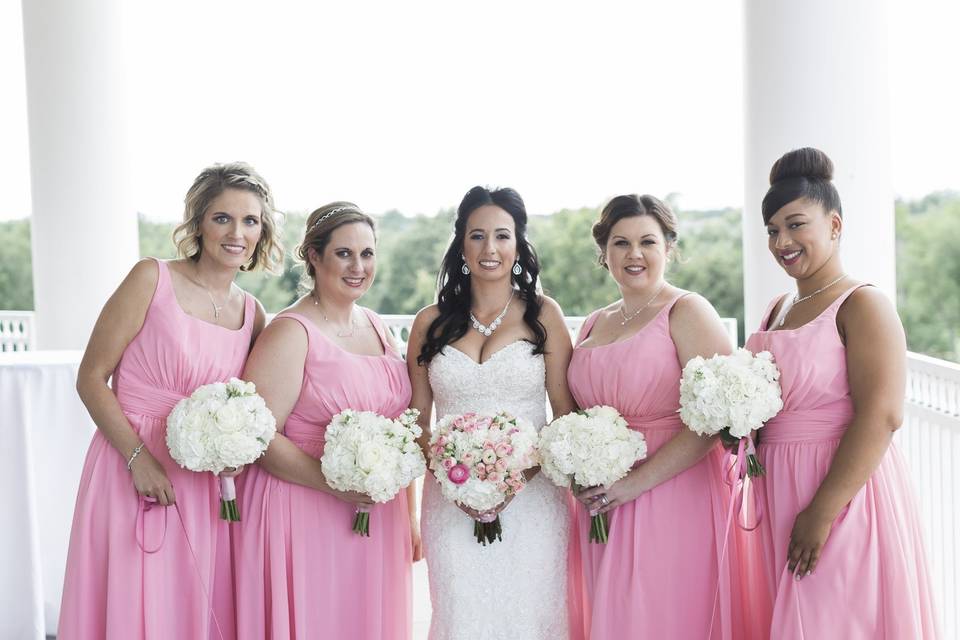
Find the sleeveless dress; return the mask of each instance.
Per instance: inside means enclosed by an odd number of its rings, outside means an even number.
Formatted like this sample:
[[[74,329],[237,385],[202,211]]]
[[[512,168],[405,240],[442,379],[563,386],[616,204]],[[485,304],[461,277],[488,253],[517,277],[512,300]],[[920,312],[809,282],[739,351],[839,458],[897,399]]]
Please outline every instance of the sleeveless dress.
[[[826,475],[846,427],[855,415],[849,388],[845,347],[836,328],[837,311],[859,284],[846,291],[815,319],[796,329],[756,332],[749,337],[745,347],[754,352],[771,351],[780,370],[784,409],[759,432],[758,456],[767,474],[757,485],[757,494],[765,511],[760,530],[764,548],[764,574],[756,582],[774,602],[770,637],[779,640],[819,638],[842,638],[846,640],[914,639],[938,637],[938,633],[918,514],[907,468],[895,444],[891,443],[878,468],[835,520],[814,573],[796,582],[787,569],[787,551],[795,518],[810,502]],[[776,299],[767,308],[761,327],[766,327]]]
[[[484,547],[473,536],[473,520],[443,496],[432,472],[428,471],[424,484],[421,525],[433,613],[429,633],[430,640],[565,640],[568,636],[566,597],[566,564],[568,507],[566,492],[552,484],[543,474],[537,474],[501,513],[502,539]],[[543,355],[532,355],[532,344],[521,340],[506,345],[480,364],[452,346],[446,346],[428,365],[428,376],[433,393],[437,418],[470,412],[487,413],[505,411],[530,421],[539,430],[546,422],[545,368]]]
[[[625,638],[703,639],[750,637],[741,618],[745,613],[737,581],[729,567],[736,567],[737,550],[733,533],[723,568],[719,567],[730,490],[723,482],[723,450],[718,444],[698,463],[628,503],[608,512],[609,538],[607,544],[589,543],[590,513],[577,501],[572,533],[571,574],[582,591],[575,606],[582,620],[576,636],[596,640],[619,640]],[[567,372],[569,388],[581,409],[604,404],[618,409],[630,426],[645,435],[649,458],[684,428],[678,413],[681,367],[669,326],[669,313],[682,294],[666,305],[649,323],[627,339],[587,349],[578,346],[589,334],[600,312],[594,312],[583,325]]]
[[[356,507],[329,494],[278,479],[258,465],[249,466],[238,489],[242,519],[234,533],[237,591],[237,622],[239,638],[402,640],[410,638],[412,629],[412,547],[407,498],[403,490],[391,502],[374,505],[370,511],[370,537],[361,537],[351,530]],[[385,353],[378,357],[349,353],[331,341],[307,317],[289,311],[276,317],[293,319],[304,327],[309,340],[300,395],[286,422],[284,434],[310,456],[319,459],[323,454],[325,429],[334,415],[347,408],[370,411],[394,419],[409,406],[411,388],[405,363],[389,344],[378,315],[364,309],[382,342]]]
[[[58,633],[58,638],[122,639],[233,638],[233,591],[229,551],[229,524],[219,519],[219,483],[213,474],[183,470],[170,457],[166,442],[166,419],[175,404],[200,386],[241,375],[250,346],[256,309],[254,298],[246,293],[243,327],[234,331],[185,314],[175,297],[167,263],[158,260],[159,278],[141,330],[129,344],[112,376],[112,387],[126,418],[167,474],[176,495],[176,505],[165,508],[140,501],[124,459],[99,431],[94,434],[82,472],[71,532]],[[209,597],[213,597],[217,625],[211,619]]]

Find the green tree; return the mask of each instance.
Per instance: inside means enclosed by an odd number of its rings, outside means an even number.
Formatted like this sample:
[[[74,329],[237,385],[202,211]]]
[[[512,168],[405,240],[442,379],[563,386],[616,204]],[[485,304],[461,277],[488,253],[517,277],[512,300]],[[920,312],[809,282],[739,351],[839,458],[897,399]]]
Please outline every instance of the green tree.
[[[32,279],[30,226],[29,219],[0,222],[0,246],[3,250],[0,260],[0,309],[11,310],[30,310],[34,308]]]

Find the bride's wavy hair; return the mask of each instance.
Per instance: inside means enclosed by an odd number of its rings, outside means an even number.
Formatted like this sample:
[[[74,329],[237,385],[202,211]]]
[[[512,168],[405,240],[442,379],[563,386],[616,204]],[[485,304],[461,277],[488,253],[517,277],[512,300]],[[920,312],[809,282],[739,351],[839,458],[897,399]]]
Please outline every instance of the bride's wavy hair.
[[[543,302],[537,286],[540,267],[536,252],[527,238],[527,213],[521,196],[511,188],[488,189],[479,185],[469,190],[458,207],[453,236],[443,258],[437,284],[438,289],[437,302],[439,314],[429,326],[417,362],[422,365],[428,363],[447,345],[463,337],[469,328],[471,300],[471,277],[461,271],[464,264],[462,257],[468,216],[483,205],[494,205],[508,213],[514,220],[518,262],[522,269],[520,276],[510,274],[517,295],[525,304],[524,321],[534,334],[534,339],[529,341],[533,346],[533,354],[544,354],[546,339],[546,330],[539,318]]]

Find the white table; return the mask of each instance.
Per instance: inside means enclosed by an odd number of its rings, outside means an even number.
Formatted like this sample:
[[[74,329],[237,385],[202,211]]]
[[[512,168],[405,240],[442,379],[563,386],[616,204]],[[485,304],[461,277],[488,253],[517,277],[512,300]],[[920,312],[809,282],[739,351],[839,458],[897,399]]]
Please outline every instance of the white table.
[[[0,600],[3,604],[0,619],[0,638],[42,638],[56,633],[71,521],[84,457],[95,427],[75,391],[77,369],[82,353],[77,351],[38,351],[0,354],[0,521]]]

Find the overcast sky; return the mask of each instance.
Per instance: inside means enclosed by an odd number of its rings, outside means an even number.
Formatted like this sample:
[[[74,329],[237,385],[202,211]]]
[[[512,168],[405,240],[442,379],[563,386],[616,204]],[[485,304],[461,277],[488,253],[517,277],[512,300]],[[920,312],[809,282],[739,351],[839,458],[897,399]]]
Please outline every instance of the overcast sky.
[[[510,185],[522,192],[532,213],[546,213],[565,207],[594,206],[617,192],[679,193],[684,208],[739,206],[742,202],[742,19],[739,0],[692,0],[612,3],[534,2],[223,2],[179,0],[161,3],[125,3],[126,75],[122,89],[131,114],[133,185],[139,210],[156,219],[175,219],[181,214],[183,195],[196,173],[209,162],[243,159],[255,165],[273,185],[280,209],[308,210],[334,199],[353,200],[371,212],[431,213],[455,205],[472,184]],[[910,198],[943,188],[960,189],[960,56],[954,35],[960,20],[960,3],[931,0],[891,0],[890,76],[894,191]],[[0,171],[5,187],[0,219],[28,216],[30,203],[20,2],[0,2]]]

